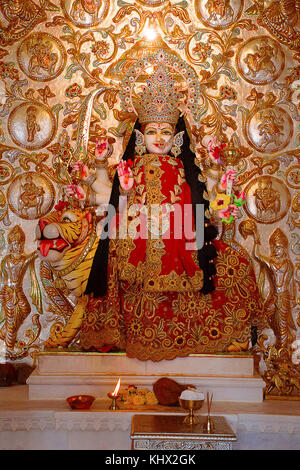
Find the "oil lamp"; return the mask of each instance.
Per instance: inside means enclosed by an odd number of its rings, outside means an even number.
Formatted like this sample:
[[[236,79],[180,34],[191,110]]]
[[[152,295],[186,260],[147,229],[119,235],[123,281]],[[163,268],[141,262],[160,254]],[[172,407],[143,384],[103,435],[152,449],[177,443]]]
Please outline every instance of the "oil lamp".
[[[108,395],[108,396],[112,401],[111,405],[109,407],[110,410],[115,410],[119,409],[119,408],[116,402],[119,396],[118,391],[119,393],[120,383],[120,377],[119,379],[116,386],[114,391],[111,393],[106,394]]]

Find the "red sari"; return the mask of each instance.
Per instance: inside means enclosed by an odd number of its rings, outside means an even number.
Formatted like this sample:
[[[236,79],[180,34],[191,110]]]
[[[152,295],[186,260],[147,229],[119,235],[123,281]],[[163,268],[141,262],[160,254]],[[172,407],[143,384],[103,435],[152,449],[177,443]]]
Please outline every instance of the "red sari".
[[[203,273],[198,264],[197,251],[191,248],[193,221],[190,189],[185,179],[181,160],[170,156],[145,155],[135,158],[133,171],[134,185],[127,198],[127,210],[116,220],[115,231],[111,235],[109,254],[108,292],[103,299],[90,298],[81,332],[81,346],[87,350],[99,350],[112,347],[126,351],[128,357],[156,361],[186,356],[191,353],[212,353],[233,350],[238,342],[241,349],[247,349],[250,337],[251,324],[261,310],[259,295],[252,267],[244,252],[240,253],[221,241],[214,241],[218,254],[216,261],[215,292],[205,295],[200,293],[203,283]]]

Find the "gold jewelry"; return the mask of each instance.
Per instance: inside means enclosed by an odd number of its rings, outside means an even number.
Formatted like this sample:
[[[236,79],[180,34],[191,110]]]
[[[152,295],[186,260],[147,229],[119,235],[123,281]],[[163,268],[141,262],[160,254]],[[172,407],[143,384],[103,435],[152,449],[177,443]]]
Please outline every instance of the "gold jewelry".
[[[192,67],[186,62],[173,54],[169,54],[165,50],[161,48],[154,54],[146,55],[142,60],[137,60],[133,66],[129,68],[120,85],[120,98],[122,110],[130,113],[134,113],[138,116],[140,124],[145,124],[149,122],[167,122],[171,124],[176,124],[180,114],[179,103],[183,96],[181,92],[176,89],[176,82],[172,79],[171,71],[181,75],[188,85],[188,94],[186,104],[188,111],[192,114],[195,121],[198,122],[200,117],[203,112],[203,106],[201,103],[201,90],[199,81],[197,75]],[[141,93],[134,93],[134,89],[138,81],[140,76],[147,72],[149,66],[153,67],[153,74],[150,79],[146,81],[146,85]],[[132,97],[138,95],[134,104]]]
[[[130,192],[132,188],[131,188],[128,190],[124,190],[121,186],[120,184],[119,187],[119,191],[121,195],[126,195]]]
[[[106,168],[108,165],[107,159],[102,159],[104,160],[98,160],[96,163],[96,167],[99,168]]]
[[[183,137],[184,131],[182,131],[175,135],[173,143],[171,150],[171,152],[176,158],[181,152],[181,148],[183,144]]]
[[[135,148],[135,153],[141,156],[146,153],[146,148],[144,144],[144,135],[140,132],[136,130],[135,131],[136,135]]]

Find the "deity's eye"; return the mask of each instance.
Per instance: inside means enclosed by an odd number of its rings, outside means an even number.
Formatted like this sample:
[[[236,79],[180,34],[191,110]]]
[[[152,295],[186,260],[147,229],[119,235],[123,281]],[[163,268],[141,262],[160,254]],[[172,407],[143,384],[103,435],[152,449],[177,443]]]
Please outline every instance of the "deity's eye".
[[[68,222],[72,222],[69,217],[65,216],[62,218],[62,221],[68,223]]]

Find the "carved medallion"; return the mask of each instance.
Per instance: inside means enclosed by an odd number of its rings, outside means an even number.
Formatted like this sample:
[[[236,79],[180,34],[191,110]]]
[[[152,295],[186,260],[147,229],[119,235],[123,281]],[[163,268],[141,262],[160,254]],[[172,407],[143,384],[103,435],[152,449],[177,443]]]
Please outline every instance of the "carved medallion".
[[[109,0],[61,0],[61,5],[63,10],[65,14],[73,23],[79,27],[87,28],[98,25],[100,23],[104,20],[108,13],[109,7]]]
[[[52,111],[41,103],[35,102],[25,102],[13,109],[8,118],[8,130],[12,139],[16,145],[32,150],[42,148],[49,144],[54,137],[56,130],[56,122]]]
[[[224,29],[228,27],[234,23],[240,16],[242,12],[243,6],[243,0],[206,0],[202,1],[198,0],[195,0],[195,10],[198,17],[204,24],[217,29]]]
[[[20,44],[17,53],[18,62],[21,69],[27,76],[33,80],[42,81],[48,81],[53,79],[60,75],[64,69],[66,62],[66,53],[64,48],[60,41],[50,34],[42,32],[38,32],[30,35]]]
[[[296,165],[291,167],[286,171],[285,176],[287,184],[292,188],[296,189],[300,189],[300,165]]]
[[[250,83],[260,85],[264,85],[276,80],[284,69],[285,61],[284,53],[278,42],[267,36],[261,36],[252,38],[242,44],[238,51],[236,58],[237,69],[243,78]]]
[[[271,224],[281,220],[287,213],[289,209],[291,201],[291,196],[289,191],[285,184],[279,179],[269,175],[265,175],[257,178],[249,183],[245,189],[246,197],[246,202],[244,207],[248,215],[260,223]]]
[[[246,137],[250,145],[259,152],[266,153],[274,153],[279,151],[286,147],[292,138],[293,132],[293,124],[288,112],[277,106],[264,107],[266,108],[258,109],[250,114],[246,121],[245,132],[246,130]]]
[[[40,218],[49,212],[53,207],[55,195],[55,191],[51,182],[45,177],[34,172],[26,172],[14,178],[7,191],[7,196],[9,208],[17,215],[21,218],[29,220]]]

